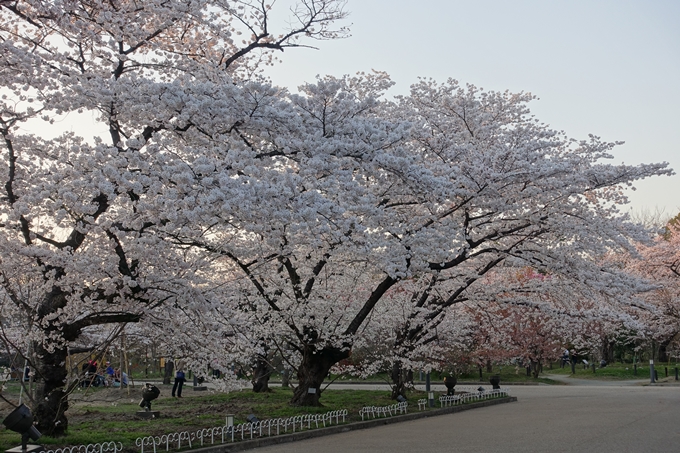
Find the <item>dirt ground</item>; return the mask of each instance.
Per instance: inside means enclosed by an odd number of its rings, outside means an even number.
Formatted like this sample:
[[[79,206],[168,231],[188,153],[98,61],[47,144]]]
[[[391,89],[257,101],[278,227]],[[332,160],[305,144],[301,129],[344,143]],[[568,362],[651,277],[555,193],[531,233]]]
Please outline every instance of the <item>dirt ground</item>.
[[[140,404],[143,385],[138,384],[127,388],[113,388],[99,389],[79,388],[69,395],[69,404],[68,417],[70,425],[74,426],[81,422],[90,421],[94,413],[99,420],[109,420],[134,419],[136,415],[136,410],[129,413],[111,413],[100,411],[103,406],[122,404]],[[205,414],[207,410],[222,413],[234,413],[242,408],[223,403],[198,406],[186,403],[192,399],[203,396],[208,396],[211,392],[201,391],[194,391],[190,388],[183,390],[182,399],[172,398],[170,385],[160,385],[161,395],[152,402],[152,410],[161,409],[163,418],[172,418],[176,416],[188,416]],[[0,414],[6,414],[12,411],[19,400],[17,395],[4,395],[9,402],[0,399]],[[29,405],[25,397],[23,402]]]

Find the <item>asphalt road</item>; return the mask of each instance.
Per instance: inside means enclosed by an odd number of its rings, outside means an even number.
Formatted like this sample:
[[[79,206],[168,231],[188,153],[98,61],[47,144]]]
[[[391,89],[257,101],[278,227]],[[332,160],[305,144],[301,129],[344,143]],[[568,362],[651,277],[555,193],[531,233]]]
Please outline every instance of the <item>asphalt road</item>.
[[[508,386],[511,394],[518,397],[518,402],[374,428],[252,450],[259,453],[321,452],[326,453],[365,452],[379,453],[412,452],[599,452],[680,452],[680,386],[661,386],[621,385],[610,383],[605,385],[536,386]]]

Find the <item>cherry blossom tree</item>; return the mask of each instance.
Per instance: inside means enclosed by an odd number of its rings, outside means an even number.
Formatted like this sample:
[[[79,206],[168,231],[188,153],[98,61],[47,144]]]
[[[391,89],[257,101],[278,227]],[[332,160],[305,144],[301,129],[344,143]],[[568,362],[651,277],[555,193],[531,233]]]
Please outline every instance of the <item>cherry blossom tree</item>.
[[[619,263],[632,273],[647,279],[654,285],[654,289],[646,295],[645,300],[652,309],[638,313],[639,318],[644,327],[640,331],[648,342],[654,342],[659,346],[659,360],[668,360],[667,349],[671,349],[673,343],[677,344],[680,331],[679,319],[680,293],[680,229],[678,220],[680,216],[676,216],[668,221],[656,237],[652,243],[642,243],[638,245],[639,255],[620,255],[612,257],[613,261]]]
[[[298,353],[298,382],[292,404],[318,405],[323,380],[332,366],[348,357],[359,332],[388,294],[409,280],[411,310],[398,330],[395,348],[410,350],[436,337],[435,330],[452,307],[465,301],[487,301],[508,290],[504,282],[485,279],[497,266],[533,267],[580,288],[629,300],[637,285],[616,267],[603,266],[597,257],[612,249],[633,249],[632,241],[647,235],[617,210],[625,200],[618,189],[640,178],[671,173],[664,164],[632,166],[606,164],[615,145],[591,136],[588,141],[575,142],[537,122],[526,107],[532,95],[484,92],[473,87],[461,88],[454,80],[441,84],[424,80],[414,86],[410,95],[393,104],[379,98],[390,82],[383,74],[337,79],[328,77],[302,87],[300,95],[289,95],[291,113],[270,122],[287,125],[275,134],[246,137],[255,152],[271,157],[269,181],[280,182],[274,187],[254,182],[247,201],[241,202],[258,210],[220,211],[199,207],[201,195],[192,196],[203,219],[175,236],[179,244],[195,246],[230,259],[260,298],[251,309],[263,311],[272,338],[283,333]],[[211,203],[219,205],[233,198],[213,190]]]
[[[462,89],[454,80],[441,85],[425,80],[414,86],[410,97],[402,99],[401,107],[415,124],[409,144],[434,177],[451,178],[450,194],[444,194],[444,184],[434,195],[412,190],[411,195],[400,199],[399,209],[403,209],[402,230],[394,236],[403,246],[402,256],[408,256],[408,270],[418,272],[421,287],[413,295],[413,310],[409,320],[401,328],[395,347],[413,348],[417,343],[433,339],[434,329],[445,317],[447,309],[461,302],[493,300],[508,290],[507,281],[495,282],[485,277],[499,265],[519,267],[531,266],[569,281],[588,292],[601,291],[627,299],[636,291],[635,283],[614,267],[602,267],[594,258],[612,248],[632,247],[631,238],[640,238],[645,235],[616,210],[622,201],[617,186],[630,183],[631,167],[606,165],[600,161],[609,157],[614,144],[600,142],[595,136],[582,143],[570,140],[540,124],[530,115],[526,105],[532,98],[529,94],[486,93],[471,86]],[[655,173],[664,166],[640,166],[632,172]]]
[[[392,155],[393,144],[406,136],[406,127],[378,117],[380,106],[375,95],[390,86],[384,74],[370,74],[355,78],[323,79],[316,84],[303,87],[303,94],[289,97],[288,108],[278,107],[278,116],[270,121],[268,136],[262,133],[245,135],[248,143],[267,165],[270,176],[265,179],[262,166],[259,174],[249,175],[254,167],[241,166],[240,185],[230,194],[220,187],[211,188],[209,205],[205,204],[208,198],[197,189],[190,198],[196,202],[190,209],[200,213],[200,222],[185,220],[176,238],[178,244],[196,246],[228,258],[243,277],[252,283],[252,292],[259,298],[250,302],[248,310],[264,310],[259,319],[266,320],[268,342],[285,331],[294,338],[299,384],[294,400],[298,404],[316,404],[320,393],[319,384],[332,365],[348,356],[349,350],[344,338],[355,334],[362,322],[356,322],[346,334],[338,327],[341,319],[347,318],[355,301],[342,294],[355,285],[360,285],[377,272],[369,264],[375,250],[367,238],[374,234],[368,227],[379,225],[380,219],[373,216],[371,203],[380,187],[372,183],[381,167],[394,171],[409,164],[409,155]],[[217,160],[209,179],[222,180],[223,165]],[[325,330],[334,331],[330,340],[318,339],[327,347],[318,348],[315,338]],[[234,204],[247,207],[235,211]],[[370,291],[371,282],[364,291]]]
[[[8,300],[31,319],[41,382],[34,411],[41,433],[57,436],[67,432],[67,398],[65,360],[66,347],[91,326],[140,321],[143,315],[162,305],[190,306],[200,290],[202,256],[167,244],[155,229],[172,228],[175,208],[168,215],[156,207],[173,204],[180,187],[201,173],[201,156],[245,149],[240,129],[254,113],[258,100],[253,90],[241,90],[239,84],[255,79],[262,64],[269,64],[273,51],[305,46],[309,39],[329,39],[344,35],[345,29],[331,27],[344,16],[342,0],[300,0],[290,12],[289,27],[278,32],[271,28],[276,12],[262,1],[178,0],[169,2],[118,0],[17,0],[0,2],[1,88],[0,133],[3,139],[4,195],[0,209],[3,289]],[[93,138],[60,129],[63,119],[81,114],[92,116],[102,130],[91,131]],[[28,299],[19,292],[20,283],[8,270],[20,267],[41,285]]]
[[[501,363],[510,359],[514,359],[531,368],[533,377],[537,379],[545,362],[555,360],[561,356],[569,337],[573,332],[561,318],[542,311],[534,307],[503,305],[493,305],[477,311],[481,325],[487,326],[479,331],[488,332],[487,339],[483,343],[483,349],[478,351],[482,357],[487,357]]]

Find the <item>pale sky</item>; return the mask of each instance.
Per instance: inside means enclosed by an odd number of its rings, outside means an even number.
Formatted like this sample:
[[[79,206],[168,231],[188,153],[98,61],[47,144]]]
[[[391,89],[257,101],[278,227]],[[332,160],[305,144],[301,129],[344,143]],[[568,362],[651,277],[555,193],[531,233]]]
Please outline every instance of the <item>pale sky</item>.
[[[267,71],[274,82],[292,88],[326,74],[338,76],[374,69],[388,72],[397,84],[391,94],[405,93],[418,77],[431,77],[442,82],[449,77],[487,89],[531,92],[540,98],[529,106],[540,121],[577,139],[585,139],[590,132],[607,141],[625,141],[625,145],[615,148],[613,163],[669,162],[671,167],[680,173],[680,0],[603,1],[585,0],[558,1],[460,0],[348,0],[346,8],[351,15],[344,23],[350,26],[352,36],[343,40],[316,42],[320,50],[290,49],[279,55],[281,62]],[[680,212],[680,176],[653,178],[636,184],[638,191],[630,193],[632,210],[637,213],[662,209],[669,217]]]

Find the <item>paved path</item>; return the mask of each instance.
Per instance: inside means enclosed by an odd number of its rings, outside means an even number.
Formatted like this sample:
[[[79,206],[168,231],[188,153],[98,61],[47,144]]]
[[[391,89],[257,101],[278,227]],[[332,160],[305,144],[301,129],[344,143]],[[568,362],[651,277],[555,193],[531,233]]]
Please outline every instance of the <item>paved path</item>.
[[[680,451],[680,386],[628,386],[611,383],[606,386],[509,386],[511,394],[518,397],[519,402],[397,424],[253,450],[259,453],[322,452],[326,453],[365,452],[379,453],[410,452],[566,452],[605,452]]]
[[[649,377],[643,379],[631,380],[618,380],[596,379],[583,379],[575,378],[569,375],[545,374],[544,377],[569,385],[588,386],[595,386],[599,387],[606,386],[637,386],[647,384],[650,382]]]

